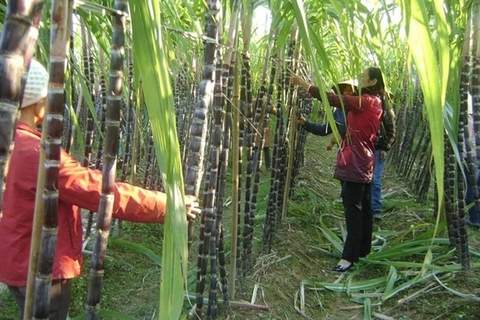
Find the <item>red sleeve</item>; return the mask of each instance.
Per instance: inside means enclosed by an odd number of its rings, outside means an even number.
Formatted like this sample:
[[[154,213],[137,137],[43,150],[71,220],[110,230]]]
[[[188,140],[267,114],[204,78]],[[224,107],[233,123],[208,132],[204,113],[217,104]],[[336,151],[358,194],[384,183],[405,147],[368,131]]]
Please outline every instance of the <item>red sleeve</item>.
[[[355,113],[359,113],[363,111],[362,104],[368,103],[363,96],[350,96],[342,95],[343,105],[346,110],[351,111]],[[338,108],[342,108],[342,105],[340,101],[340,96],[335,94],[327,93],[327,98],[331,106]],[[321,101],[321,97],[320,92],[318,87],[311,85],[307,90],[310,95],[315,98]]]
[[[352,111],[354,113],[360,113],[364,111],[364,109],[362,106],[369,102],[362,96],[358,96],[342,95],[343,104],[344,108],[348,111]],[[342,108],[342,105],[340,100],[340,96],[335,94],[327,94],[327,97],[329,102],[331,106],[338,108]]]
[[[59,199],[64,202],[69,203],[94,212],[98,211],[99,204],[101,193],[102,175],[100,171],[90,169],[83,167],[73,158],[62,150],[61,159],[61,163],[59,175]],[[140,222],[163,223],[166,210],[166,194],[160,192],[147,190],[124,183],[115,183],[114,197],[113,218],[135,222]]]

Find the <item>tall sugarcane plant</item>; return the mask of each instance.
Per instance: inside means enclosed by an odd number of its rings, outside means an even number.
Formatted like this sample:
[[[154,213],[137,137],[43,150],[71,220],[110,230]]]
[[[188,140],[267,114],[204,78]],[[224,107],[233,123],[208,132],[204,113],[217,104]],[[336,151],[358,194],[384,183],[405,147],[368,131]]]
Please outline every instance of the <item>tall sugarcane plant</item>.
[[[94,118],[92,112],[88,107],[88,103],[86,100],[90,96],[93,103],[95,98],[94,93],[94,71],[92,51],[92,39],[90,33],[87,33],[85,23],[81,23],[83,69],[86,85],[86,97],[82,99],[83,103],[81,110],[83,111],[83,120],[86,125],[84,136],[84,152],[81,164],[82,166],[87,168],[91,166],[91,160],[94,137],[94,131],[95,127]],[[93,223],[93,218],[94,212],[90,211],[88,217],[88,224],[87,222],[85,241],[88,241]]]
[[[0,220],[2,216],[2,202],[4,186],[4,179],[8,165],[8,158],[13,146],[12,137],[18,109],[22,98],[26,78],[36,42],[44,3],[43,1],[33,2],[22,2],[8,1],[2,35],[0,41],[0,77],[2,85],[0,91],[0,180]],[[41,235],[40,229],[43,223],[43,208],[37,204],[38,213],[33,225],[37,226],[36,231],[32,236],[32,243],[36,244],[31,251],[31,256],[35,257],[29,267],[29,276],[27,286],[27,292],[25,305],[28,315],[32,315],[35,273],[38,265],[38,252]],[[37,194],[36,203],[40,203],[41,199]],[[43,185],[43,180],[38,182]]]
[[[3,30],[0,40],[0,82],[3,84],[10,84],[0,86],[0,219],[2,216],[2,203],[4,187],[4,177],[6,173],[9,156],[13,147],[13,133],[17,115],[17,111],[20,104],[24,85],[26,77],[37,39],[44,3],[44,1],[16,1],[10,0],[7,5]]]
[[[43,223],[40,243],[34,243],[35,237],[32,237],[31,255],[30,262],[37,258],[35,251],[39,246],[38,268],[35,272],[35,280],[33,314],[29,302],[25,305],[25,317],[29,319],[32,315],[36,319],[48,319],[50,309],[50,289],[52,277],[53,263],[55,257],[58,222],[58,180],[60,167],[62,139],[64,106],[64,90],[66,63],[69,34],[68,28],[70,21],[70,15],[69,0],[60,0],[52,2],[51,38],[50,63],[49,90],[41,143],[42,144],[39,169],[39,177],[36,190],[42,190],[43,210],[36,210],[35,214],[43,214]],[[32,288],[27,286],[27,296],[29,296]],[[33,271],[29,276],[33,275]]]
[[[98,315],[105,265],[105,257],[112,216],[113,204],[114,198],[113,198],[119,137],[120,121],[120,115],[122,96],[122,82],[124,66],[124,59],[123,58],[126,24],[128,12],[128,0],[115,0],[114,5],[114,9],[118,11],[113,17],[113,26],[112,45],[110,61],[109,86],[107,94],[106,119],[105,131],[106,135],[103,160],[102,179],[102,193],[98,211],[98,216],[95,235],[95,241],[91,261],[86,311],[86,315],[87,319],[98,319]]]
[[[473,30],[472,35],[471,50],[472,57],[471,61],[472,69],[472,75],[468,87],[473,97],[472,105],[474,137],[472,137],[472,142],[474,142],[475,148],[471,148],[473,153],[470,158],[475,159],[477,164],[480,160],[480,85],[480,48],[477,47],[480,42],[480,6],[478,3],[474,5],[471,21],[471,26]],[[475,177],[471,178],[471,185],[474,189],[475,206],[479,213],[480,211],[480,201],[478,193],[478,188]],[[465,56],[469,56],[470,50],[467,54],[464,50]],[[463,62],[468,65],[467,60]],[[475,170],[471,169],[472,174]]]
[[[205,44],[205,48],[203,78],[200,84],[200,91],[195,112],[195,117],[190,127],[189,148],[186,165],[185,176],[185,181],[188,194],[198,195],[198,190],[196,186],[201,182],[201,178],[204,156],[209,120],[209,113],[213,103],[215,83],[217,51],[217,47],[219,31],[219,24],[221,21],[221,2],[217,0],[207,1],[207,10],[205,14],[205,34],[209,41]],[[204,192],[203,197],[203,201],[206,205],[201,214],[201,219],[200,240],[198,248],[196,299],[195,313],[202,318],[203,296],[205,286],[211,235],[215,214],[213,206],[215,193],[215,189],[210,192]],[[220,152],[217,148],[221,146],[221,142],[217,141],[215,152]],[[219,159],[217,158],[211,162],[218,162],[213,166],[217,169]],[[211,183],[212,187],[216,185],[216,180],[212,179]],[[222,121],[221,117],[217,121]]]

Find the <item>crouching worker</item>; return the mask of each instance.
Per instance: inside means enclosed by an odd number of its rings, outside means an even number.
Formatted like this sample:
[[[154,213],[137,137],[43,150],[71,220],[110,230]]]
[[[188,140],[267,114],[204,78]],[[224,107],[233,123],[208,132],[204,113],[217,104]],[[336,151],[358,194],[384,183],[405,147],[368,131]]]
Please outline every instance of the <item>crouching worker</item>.
[[[30,250],[41,142],[41,133],[34,129],[42,123],[44,116],[48,82],[48,73],[38,61],[32,60],[28,76],[14,138],[15,144],[10,160],[3,202],[3,217],[0,221],[0,281],[5,283],[14,297],[20,313],[20,319],[23,319]],[[82,220],[79,207],[96,212],[98,210],[101,193],[102,176],[101,172],[83,167],[72,157],[62,150],[58,184],[59,191],[58,208],[58,231],[57,246],[53,266],[49,319],[67,319],[72,289],[72,279],[80,275],[82,263],[82,245],[83,235]],[[156,223],[163,223],[166,210],[166,194],[147,190],[124,183],[116,183],[115,188],[113,214],[114,218],[135,222]],[[198,204],[194,197],[185,197],[186,211],[189,218],[193,218],[199,213]]]

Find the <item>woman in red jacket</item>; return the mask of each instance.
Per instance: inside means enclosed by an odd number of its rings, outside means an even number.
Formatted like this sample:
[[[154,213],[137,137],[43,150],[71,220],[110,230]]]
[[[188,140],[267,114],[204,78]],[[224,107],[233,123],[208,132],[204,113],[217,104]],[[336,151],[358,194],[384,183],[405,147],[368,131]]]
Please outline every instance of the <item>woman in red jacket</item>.
[[[15,299],[20,312],[20,320],[23,318],[33,219],[39,162],[39,151],[41,147],[41,134],[35,128],[43,122],[48,81],[48,73],[38,61],[32,60],[25,88],[20,118],[17,124],[15,134],[15,145],[10,159],[3,202],[3,217],[0,221],[0,281],[7,284]],[[62,150],[58,186],[59,190],[58,209],[58,227],[57,246],[53,265],[50,310],[50,319],[66,319],[71,297],[72,279],[80,274],[82,263],[82,246],[83,234],[82,221],[79,208],[84,208],[94,212],[98,210],[101,193],[102,172],[83,167],[70,155]],[[163,223],[166,210],[166,194],[147,190],[124,183],[117,182],[115,186],[115,197],[113,211],[114,218],[136,222]],[[199,213],[198,204],[193,197],[187,196],[185,200],[189,217],[193,218]]]
[[[349,270],[360,257],[365,257],[371,250],[372,225],[371,192],[370,194],[375,156],[375,145],[380,125],[384,100],[384,82],[381,70],[375,67],[371,67],[364,70],[362,74],[360,88],[360,96],[341,96],[334,94],[326,94],[327,98],[331,106],[338,108],[342,108],[341,100],[343,100],[343,107],[347,110],[347,130],[340,149],[338,153],[334,177],[340,180],[342,188],[341,194],[346,218],[347,234],[341,259],[332,270],[342,272]],[[298,76],[293,76],[291,80],[292,84],[300,86],[306,90],[314,97],[320,100],[321,96],[318,88],[310,84]]]

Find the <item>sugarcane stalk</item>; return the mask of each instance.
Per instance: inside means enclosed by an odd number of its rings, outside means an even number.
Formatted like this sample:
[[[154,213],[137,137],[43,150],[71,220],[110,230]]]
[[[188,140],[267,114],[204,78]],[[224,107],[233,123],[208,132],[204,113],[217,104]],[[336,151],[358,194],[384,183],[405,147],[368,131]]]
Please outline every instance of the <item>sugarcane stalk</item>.
[[[91,47],[90,38],[86,32],[86,27],[83,22],[81,25],[82,42],[83,62],[84,75],[86,80],[86,85],[88,92],[87,96],[93,97],[93,80],[92,75],[90,72],[90,45]],[[85,113],[84,117],[85,117],[86,126],[85,135],[84,140],[85,138],[84,156],[81,163],[83,167],[89,167],[90,163],[90,159],[92,151],[93,136],[94,124],[93,117],[87,105],[87,101],[84,101],[83,109]]]
[[[144,167],[145,167],[144,177],[143,180],[142,187],[147,188],[148,184],[148,179],[151,178],[150,173],[150,169],[152,162],[152,158],[155,158],[154,153],[154,144],[152,132],[150,124],[149,124],[147,128],[147,144],[146,142],[147,147],[146,154],[145,163]]]
[[[4,179],[8,166],[8,160],[13,148],[13,135],[17,117],[17,111],[21,101],[31,59],[34,51],[41,19],[44,1],[33,1],[22,3],[15,1],[9,1],[7,5],[6,17],[1,36],[0,43],[0,82],[10,84],[0,86],[0,196],[0,220],[2,216],[3,191],[5,186]],[[41,236],[41,227],[43,223],[43,208],[40,204],[42,200],[41,195],[37,192],[32,231],[32,243],[30,255],[25,303],[25,309],[29,311],[25,315],[31,318],[33,310],[34,281],[38,264],[39,248]],[[43,186],[45,181],[43,176],[37,180],[37,186]],[[43,161],[41,153],[38,161]]]
[[[220,155],[219,164],[219,168],[217,200],[217,220],[218,222],[217,229],[219,233],[218,250],[218,257],[220,273],[221,291],[222,289],[224,306],[228,311],[230,297],[229,286],[227,276],[227,270],[224,246],[224,231],[222,219],[224,208],[224,199],[226,186],[229,151],[231,146],[232,122],[232,104],[230,99],[221,99],[225,106],[225,116],[223,130],[223,147]],[[233,92],[233,78],[234,72],[232,60],[232,52],[236,51],[238,44],[238,36],[237,23],[238,19],[231,19],[230,24],[229,33],[227,39],[227,48],[231,48],[225,55],[225,59],[223,62],[222,88],[224,97],[231,97]],[[234,6],[233,17],[238,17],[240,8],[240,1],[236,0]],[[232,244],[231,253],[236,252],[236,239],[234,247]],[[235,263],[231,269],[235,278]],[[232,234],[232,240],[236,235],[236,229]],[[222,69],[218,63],[218,70]]]
[[[295,89],[293,85],[287,85],[289,82],[289,74],[285,71],[285,90],[288,90],[288,105],[293,105],[296,110],[292,111],[293,118],[291,121],[292,128],[295,127],[295,133],[294,134],[295,142],[291,149],[292,159],[289,159],[289,163],[287,167],[290,172],[290,178],[287,173],[287,183],[284,198],[284,205],[282,211],[282,221],[286,214],[287,209],[286,205],[289,198],[290,199],[294,191],[295,182],[299,172],[300,165],[303,164],[304,141],[306,140],[306,132],[303,127],[297,122],[299,112],[303,113],[303,110],[298,110],[299,104],[294,104],[293,101],[298,92]],[[295,64],[300,60],[299,50],[296,50],[296,45],[298,41],[298,28],[292,27],[290,39],[288,46],[287,61],[286,70],[295,70],[296,68]]]
[[[97,150],[94,167],[95,170],[100,170],[102,166],[103,152],[103,139],[105,124],[105,114],[106,96],[106,92],[105,79],[102,72],[100,81],[101,91],[101,105],[99,109],[101,114],[100,117],[100,128],[101,134],[99,135],[98,142]],[[87,226],[85,227],[84,248],[88,242],[90,237],[94,219],[94,211],[89,211],[88,215]],[[101,59],[101,66],[103,66],[102,59]],[[103,54],[101,52],[100,55],[102,58]]]
[[[448,138],[445,133],[444,141],[445,145],[444,163],[445,163],[445,185],[444,189],[445,217],[447,222],[447,226],[449,241],[452,247],[456,248],[455,238],[456,228],[458,224],[456,216],[456,209],[454,200],[455,172],[455,163],[454,154]]]
[[[297,125],[292,122],[296,122],[297,104],[293,104],[291,111],[292,116],[290,120],[291,121],[289,134],[290,148],[289,147],[288,161],[286,173],[287,173],[286,177],[286,181],[283,197],[281,220],[283,220],[286,218],[286,214],[288,207],[288,202],[289,198],[291,181],[294,178],[292,177],[294,164],[296,141],[296,133]]]
[[[235,67],[232,73],[234,80],[232,81],[233,85],[232,103],[233,107],[231,114],[232,122],[232,204],[232,223],[231,234],[232,238],[231,243],[231,251],[230,264],[231,268],[229,280],[229,291],[231,294],[231,298],[234,299],[235,295],[235,286],[236,272],[238,268],[237,262],[239,255],[238,235],[239,225],[238,221],[239,219],[239,209],[238,205],[239,201],[239,193],[238,191],[240,187],[239,175],[241,154],[239,136],[240,127],[239,126],[239,95],[240,87],[238,71],[238,53],[232,63]]]
[[[249,86],[250,72],[250,63],[247,55],[243,54],[242,65],[241,94],[240,96],[243,114],[245,118],[246,125],[244,127],[246,154],[247,168],[245,176],[245,187],[243,220],[243,249],[241,258],[242,262],[242,276],[245,277],[251,266],[251,253],[253,229],[253,221],[250,208],[251,204],[252,175],[254,170],[253,153],[253,129],[251,125],[252,121],[252,111],[251,90],[251,86]]]
[[[456,252],[458,261],[464,269],[468,269],[469,265],[468,242],[466,238],[466,229],[464,217],[465,217],[465,192],[463,171],[461,165],[456,165],[458,170],[457,177],[457,215],[456,213],[457,222],[455,239],[457,251]],[[461,103],[459,117],[458,125],[457,146],[458,150],[461,150],[461,157],[465,158],[463,150],[465,143],[464,137],[465,135],[464,128],[465,130],[464,115],[467,117],[467,127],[468,125],[468,112],[466,103]],[[461,109],[465,108],[465,110]]]
[[[139,79],[137,96],[134,113],[134,120],[132,149],[131,168],[131,180],[133,184],[137,179],[137,168],[139,155],[138,154],[138,150],[139,139],[141,127],[141,113],[143,101],[143,86],[142,81],[143,80]]]
[[[219,250],[220,235],[223,234],[223,210],[218,210],[219,204],[218,205],[219,176],[221,165],[221,157],[223,150],[224,115],[225,109],[223,84],[224,86],[223,75],[223,59],[221,46],[217,46],[217,54],[214,96],[213,105],[214,109],[214,113],[210,147],[209,166],[210,174],[207,193],[212,193],[209,203],[205,203],[204,207],[209,207],[213,208],[213,216],[209,217],[213,221],[211,237],[209,245],[210,247],[210,286],[207,316],[211,319],[216,319],[217,315],[217,289],[218,285],[217,266],[217,258],[220,259]],[[217,37],[221,43],[222,37],[222,28],[219,28]],[[220,21],[219,24],[221,27],[222,15],[219,14]],[[226,279],[224,274],[223,280]],[[207,188],[207,181],[205,185]]]
[[[116,166],[116,162],[119,140],[120,116],[122,93],[122,87],[124,52],[126,21],[128,13],[128,0],[114,0],[114,9],[121,12],[113,16],[113,39],[111,52],[109,82],[109,87],[107,95],[106,124],[105,128],[106,136],[103,168],[102,171],[102,190],[101,199],[99,205],[94,247],[91,260],[86,310],[86,319],[99,319],[99,313],[101,293],[103,282],[105,263],[105,255],[107,247],[111,221],[114,197],[114,189]]]
[[[83,68],[86,81],[86,86],[88,91],[87,98],[89,95],[94,103],[93,86],[94,81],[93,79],[94,73],[91,64],[93,64],[93,59],[91,56],[91,37],[88,35],[85,23],[82,20],[81,27],[82,42],[83,64]],[[92,151],[94,127],[94,121],[93,116],[88,106],[86,101],[82,99],[83,103],[84,118],[86,124],[84,140],[84,156],[82,160],[81,165],[86,168],[90,167],[90,163]],[[91,232],[93,221],[93,216],[94,212],[90,211],[88,215],[88,219],[85,236],[87,242]]]
[[[271,252],[272,245],[278,220],[280,219],[281,213],[281,207],[283,203],[282,198],[282,177],[284,174],[284,165],[285,143],[286,139],[284,131],[285,126],[284,123],[284,116],[282,103],[280,97],[280,89],[277,95],[277,120],[275,133],[273,167],[271,178],[273,180],[271,184],[271,199],[269,195],[269,204],[268,213],[269,221],[265,220],[264,231],[264,242],[262,248],[266,252]]]
[[[194,119],[191,125],[190,130],[189,152],[187,156],[185,182],[185,194],[198,196],[204,169],[204,157],[209,121],[209,110],[212,106],[215,80],[215,64],[217,56],[218,31],[221,14],[221,3],[217,0],[211,0],[207,2],[208,7],[205,17],[205,31],[206,36],[215,41],[210,41],[205,44],[203,78],[200,85],[200,92]],[[195,312],[199,318],[203,318],[203,295],[205,287],[209,250],[210,248],[209,243],[214,221],[214,210],[212,204],[214,195],[208,192],[204,192],[203,201],[208,204],[201,212],[201,219],[202,225],[200,229],[200,234],[199,253],[197,263],[197,282],[196,291],[197,295]],[[188,228],[188,236],[189,248],[193,240],[193,221],[189,221]],[[209,184],[207,176],[205,182]]]
[[[468,23],[466,37],[463,48],[463,63],[461,68],[460,85],[460,105],[457,146],[459,151],[461,151],[461,157],[466,160],[466,166],[459,166],[459,172],[457,180],[458,194],[457,192],[458,205],[457,212],[459,220],[458,225],[459,230],[457,242],[458,242],[457,253],[458,259],[463,269],[470,269],[470,258],[469,254],[467,233],[465,219],[465,187],[464,183],[467,179],[471,179],[467,185],[471,186],[474,199],[474,206],[478,199],[478,192],[476,180],[477,171],[473,162],[473,149],[470,144],[470,137],[468,105],[469,78],[470,64],[469,54],[470,50],[470,36],[469,38],[470,28]],[[464,172],[463,168],[467,168],[471,174]]]
[[[77,98],[75,87],[74,78],[73,74],[75,69],[72,66],[73,62],[73,58],[70,57],[70,66],[68,66],[70,78],[70,96],[71,102],[69,106],[65,109],[64,124],[64,132],[63,136],[64,144],[64,150],[69,153],[74,140],[75,134],[75,128],[74,115],[76,115],[76,109],[72,106],[77,106],[76,102]],[[75,35],[73,18],[71,23],[70,44],[70,52],[74,52],[74,39]]]
[[[38,264],[38,270],[35,278],[34,301],[33,315],[34,319],[48,319],[50,311],[50,292],[52,277],[53,264],[55,256],[58,227],[58,181],[60,168],[64,109],[64,86],[66,63],[66,55],[69,38],[69,4],[69,0],[52,0],[50,55],[50,65],[49,90],[41,144],[45,152],[45,159],[42,172],[45,176],[44,180],[45,184],[38,190],[42,190],[43,209],[44,219],[41,233],[40,252]]]
[[[190,128],[190,132],[186,162],[185,173],[185,194],[198,196],[204,171],[204,157],[209,121],[209,110],[212,103],[214,84],[214,78],[217,32],[218,27],[216,17],[218,13],[217,5],[217,1],[207,1],[208,8],[205,19],[205,34],[207,38],[216,40],[205,42],[203,77],[199,87],[200,95],[197,101],[196,107]],[[193,221],[188,221],[189,249],[193,240]]]
[[[4,179],[8,166],[8,162],[13,146],[13,135],[17,117],[17,113],[23,94],[24,87],[29,65],[35,49],[44,2],[39,0],[33,1],[14,1],[10,0],[7,4],[4,24],[0,41],[0,79],[2,84],[10,84],[0,86],[0,220],[2,216],[3,193],[5,188]]]
[[[132,144],[134,120],[135,97],[134,76],[133,54],[132,50],[128,50],[129,55],[128,56],[128,95],[127,110],[126,121],[125,142],[124,152],[122,164],[122,172],[121,176],[120,181],[124,182],[127,180],[128,170],[130,166],[132,157]]]

